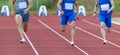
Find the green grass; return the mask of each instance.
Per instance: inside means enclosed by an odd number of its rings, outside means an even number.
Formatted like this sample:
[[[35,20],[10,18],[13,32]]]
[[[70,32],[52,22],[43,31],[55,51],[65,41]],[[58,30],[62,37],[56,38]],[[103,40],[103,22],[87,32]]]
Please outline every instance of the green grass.
[[[56,13],[57,8],[56,5],[58,0],[38,0],[39,2],[38,3],[39,3],[38,7],[41,5],[46,5],[47,9],[48,9],[48,13]],[[95,0],[78,0],[79,5],[84,5],[86,9],[86,11],[87,13],[92,13],[94,8]],[[120,10],[120,3],[119,2],[120,2],[120,0],[114,0],[115,3],[115,8],[114,11],[113,11],[114,13],[119,13]],[[8,5],[10,9],[11,8],[11,0],[0,0],[1,2],[0,2],[0,9],[3,5]],[[38,8],[37,8],[37,0],[33,0],[33,4],[34,4],[33,8],[29,11],[33,13],[38,13],[37,9],[38,10]],[[1,10],[1,9],[0,10]]]
[[[115,22],[120,23],[120,18],[113,18],[112,21]]]
[[[112,21],[112,23],[119,25],[120,25],[120,18],[113,18]]]

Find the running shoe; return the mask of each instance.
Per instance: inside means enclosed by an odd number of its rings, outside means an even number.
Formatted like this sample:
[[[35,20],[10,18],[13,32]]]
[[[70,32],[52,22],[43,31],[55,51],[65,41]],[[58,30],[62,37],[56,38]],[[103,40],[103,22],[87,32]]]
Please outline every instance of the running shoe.
[[[25,43],[27,41],[25,39],[21,39],[20,42],[21,43]]]

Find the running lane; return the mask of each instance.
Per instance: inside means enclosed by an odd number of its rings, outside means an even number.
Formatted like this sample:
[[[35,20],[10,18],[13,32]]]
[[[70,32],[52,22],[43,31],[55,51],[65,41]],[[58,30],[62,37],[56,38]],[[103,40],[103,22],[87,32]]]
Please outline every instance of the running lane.
[[[47,18],[39,17],[37,15],[33,15],[32,17],[31,15],[31,19],[29,25],[28,33],[27,33],[31,41],[37,50],[40,55],[85,55],[85,54],[79,51],[77,50],[79,49],[76,49],[73,47],[67,42],[63,39],[61,38],[46,27],[39,22],[38,21],[39,19],[43,19],[43,20]],[[48,21],[50,20],[46,20],[46,22]],[[61,29],[55,28],[59,30]]]
[[[91,55],[119,55],[120,54],[119,51],[120,51],[119,47],[112,45],[114,44],[109,44],[109,43],[105,45],[101,44],[104,42],[102,40],[95,37],[93,36],[96,35],[96,36],[101,38],[101,36],[99,28],[93,25],[91,25],[87,23],[82,21],[84,19],[86,19],[91,20],[87,18],[91,18],[89,15],[89,17],[81,18],[78,22],[77,20],[77,25],[78,29],[76,29],[76,33],[75,42],[77,46],[80,46],[78,47],[82,49]],[[60,18],[55,15],[50,15],[47,17],[42,18],[44,17],[40,18],[38,18],[39,21],[39,19],[43,21],[41,22],[43,22],[49,26],[62,35],[69,40],[71,39],[70,34],[70,28],[71,27],[67,26],[66,32],[62,33],[64,32],[61,32],[60,28],[60,24],[59,21],[60,23]],[[114,43],[114,41],[116,45],[116,39],[118,38],[113,38],[111,41],[111,37],[107,39]],[[115,34],[116,36],[120,34]],[[95,21],[97,21],[96,19]],[[111,32],[110,34],[112,34]]]
[[[1,17],[0,15],[0,55],[34,55],[35,54],[31,47],[28,43],[22,44],[20,42],[20,36],[16,28],[16,24],[15,23],[14,18],[8,17]]]

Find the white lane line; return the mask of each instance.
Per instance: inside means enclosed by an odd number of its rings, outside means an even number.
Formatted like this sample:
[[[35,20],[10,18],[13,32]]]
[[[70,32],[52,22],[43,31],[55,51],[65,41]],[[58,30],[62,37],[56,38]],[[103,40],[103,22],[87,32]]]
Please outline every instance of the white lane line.
[[[77,27],[75,27],[75,28],[84,32],[97,38],[103,40],[103,38],[101,38],[101,37],[94,34],[81,28]],[[120,45],[118,45],[112,42],[107,40],[108,42],[109,43],[119,48],[120,48]],[[83,21],[96,26],[99,27],[101,27],[99,25],[92,23],[88,21],[82,20]]]
[[[23,33],[28,42],[32,48],[35,53],[35,55],[39,55],[38,51],[36,49],[30,40],[25,32],[23,30]]]
[[[77,29],[86,33],[99,39],[103,40],[103,38],[101,38],[101,37],[94,34],[88,31],[87,31],[84,29],[78,27],[74,27]],[[120,48],[120,46],[112,42],[107,40],[107,42],[119,48]]]
[[[94,23],[89,21],[83,20],[82,21],[95,26],[100,27],[100,25]],[[120,31],[119,31],[112,29],[110,30],[114,32],[115,32],[119,34],[120,34]]]
[[[70,41],[60,34],[53,29],[49,26],[40,20],[37,21],[43,25],[56,34],[62,38],[69,43],[70,43]],[[80,51],[87,55],[90,55],[88,53],[80,48],[76,45],[75,44],[75,48],[76,48]]]

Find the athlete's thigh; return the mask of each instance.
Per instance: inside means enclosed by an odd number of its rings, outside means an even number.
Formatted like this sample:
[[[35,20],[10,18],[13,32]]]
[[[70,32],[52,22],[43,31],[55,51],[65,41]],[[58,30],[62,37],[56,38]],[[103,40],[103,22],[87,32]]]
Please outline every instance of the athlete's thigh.
[[[69,18],[69,23],[77,21],[76,20],[76,18],[74,13],[73,12],[70,16],[69,14],[68,20]]]
[[[30,17],[28,16],[30,16],[28,12],[27,14],[24,14],[22,18],[23,18],[23,22],[28,22]]]
[[[105,26],[105,19],[104,15],[99,15],[99,21],[102,28],[106,27]]]
[[[103,15],[99,15],[99,20],[100,24],[101,22],[105,22],[105,17]]]
[[[22,22],[22,16],[20,14],[16,14],[15,19],[16,22],[18,23]]]
[[[16,14],[16,18],[15,19],[23,20],[23,11],[19,11],[17,10]]]
[[[63,15],[61,15],[61,19],[60,22],[61,20],[61,25],[66,25],[68,21],[68,20],[67,16]]]
[[[105,25],[106,23],[107,28],[111,28],[112,23],[111,19],[111,15],[107,16],[105,20]]]

